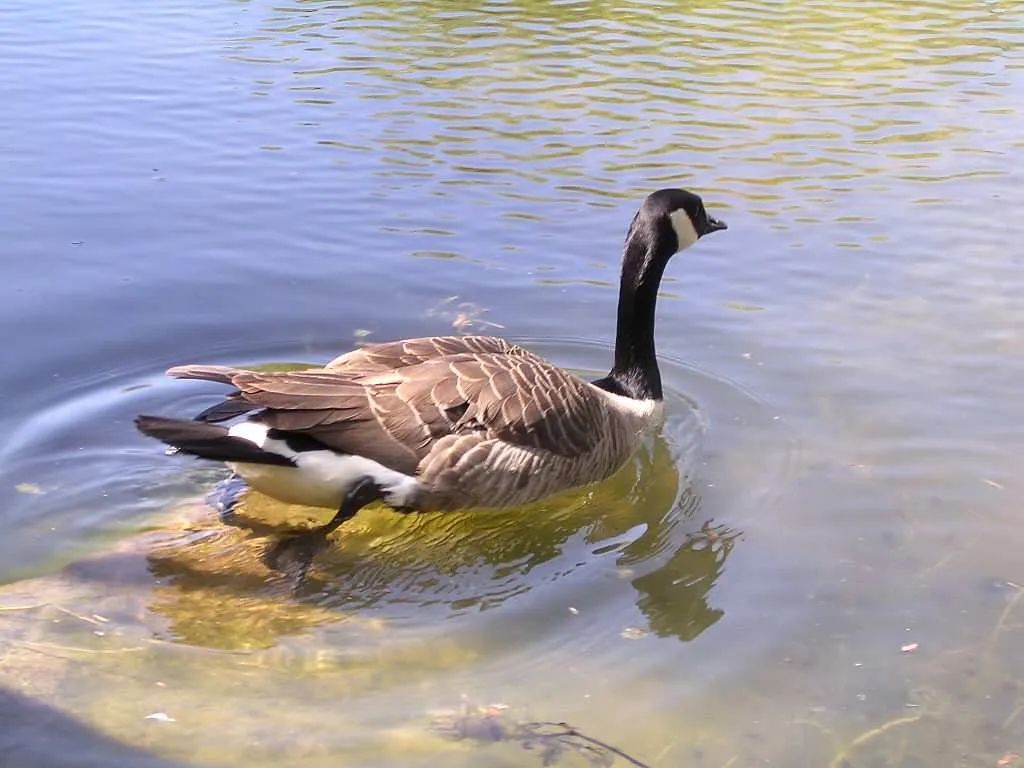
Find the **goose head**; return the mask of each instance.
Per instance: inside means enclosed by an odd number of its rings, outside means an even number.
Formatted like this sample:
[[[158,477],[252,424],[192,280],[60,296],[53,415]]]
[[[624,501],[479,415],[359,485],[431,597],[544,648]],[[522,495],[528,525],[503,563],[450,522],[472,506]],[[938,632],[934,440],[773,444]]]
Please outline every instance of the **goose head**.
[[[647,252],[648,257],[667,259],[674,254],[691,246],[704,236],[728,228],[724,222],[708,214],[699,195],[684,189],[662,189],[651,194],[644,200],[633,221],[627,236],[627,245],[634,240]]]
[[[699,195],[683,189],[662,189],[651,194],[644,200],[632,221],[626,236],[622,269],[622,290],[636,290],[646,286],[656,292],[669,259],[675,254],[691,246],[704,236],[728,228],[724,222],[708,214]],[[653,294],[646,299],[653,302]]]
[[[691,246],[704,236],[727,228],[725,223],[707,214],[700,195],[681,189],[663,189],[650,194],[643,202],[633,219],[626,237],[622,267],[618,308],[614,367],[608,377],[600,382],[600,386],[616,393],[639,399],[661,399],[662,392],[654,345],[655,308],[658,290],[666,264],[674,254]]]

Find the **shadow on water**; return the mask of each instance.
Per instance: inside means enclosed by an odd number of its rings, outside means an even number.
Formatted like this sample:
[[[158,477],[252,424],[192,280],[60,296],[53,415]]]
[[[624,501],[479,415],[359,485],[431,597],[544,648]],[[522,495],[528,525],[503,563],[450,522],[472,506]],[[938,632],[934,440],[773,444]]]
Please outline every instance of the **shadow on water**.
[[[89,727],[78,720],[56,709],[10,689],[0,687],[0,764],[8,768],[141,768],[194,768],[195,764],[188,764],[159,758],[141,749],[126,745]]]

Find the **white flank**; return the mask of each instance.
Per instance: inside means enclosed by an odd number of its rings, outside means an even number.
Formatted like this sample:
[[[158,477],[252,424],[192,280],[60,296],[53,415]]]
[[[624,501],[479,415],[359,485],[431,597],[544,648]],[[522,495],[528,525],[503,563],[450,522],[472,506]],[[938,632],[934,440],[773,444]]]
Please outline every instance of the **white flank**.
[[[266,437],[269,430],[268,426],[254,421],[245,421],[234,425],[228,431],[229,436],[245,439],[253,443],[262,448],[266,441]]]
[[[682,251],[697,242],[699,236],[688,213],[682,207],[669,214],[670,219],[678,241],[678,251]]]
[[[420,487],[417,478],[389,469],[376,461],[360,456],[340,454],[330,450],[296,451],[289,447],[286,441],[267,437],[269,427],[251,420],[232,426],[228,435],[251,441],[267,452],[282,456],[292,461],[296,467],[236,462],[228,464],[255,489],[283,502],[337,509],[353,484],[362,478],[369,477],[384,491],[386,503],[396,507],[409,506]]]

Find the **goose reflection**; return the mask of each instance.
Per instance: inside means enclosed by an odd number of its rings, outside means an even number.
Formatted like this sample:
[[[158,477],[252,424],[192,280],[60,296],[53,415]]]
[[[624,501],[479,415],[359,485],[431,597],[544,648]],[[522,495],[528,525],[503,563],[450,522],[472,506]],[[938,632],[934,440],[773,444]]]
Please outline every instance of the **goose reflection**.
[[[302,584],[268,568],[263,557],[267,530],[286,530],[309,521],[310,509],[284,506],[252,492],[242,496],[233,515],[234,527],[224,526],[211,515],[148,552],[150,573],[158,580],[149,608],[168,620],[168,639],[216,648],[270,647],[283,638],[345,620],[374,633],[386,622],[420,625],[487,611],[519,598],[541,605],[550,600],[544,590],[589,569],[603,569],[625,577],[654,634],[690,641],[721,618],[723,611],[710,606],[709,595],[737,538],[725,528],[700,527],[701,499],[685,482],[672,447],[660,437],[611,480],[522,510],[404,515],[370,507],[349,523],[339,544],[318,556]]]
[[[723,572],[725,562],[740,534],[723,526],[715,527],[707,524],[697,533],[688,535],[684,542],[664,565],[652,572],[634,580],[632,584],[639,594],[637,606],[648,620],[650,631],[659,636],[675,636],[684,641],[691,641],[722,618],[724,611],[709,604],[709,593]]]

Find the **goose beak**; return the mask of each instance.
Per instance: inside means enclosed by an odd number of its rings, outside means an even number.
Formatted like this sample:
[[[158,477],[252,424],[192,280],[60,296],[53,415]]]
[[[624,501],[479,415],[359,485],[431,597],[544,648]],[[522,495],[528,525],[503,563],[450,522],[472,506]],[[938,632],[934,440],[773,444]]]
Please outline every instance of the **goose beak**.
[[[706,230],[701,234],[704,235],[714,232],[727,229],[728,228],[725,222],[709,216],[707,219]]]

